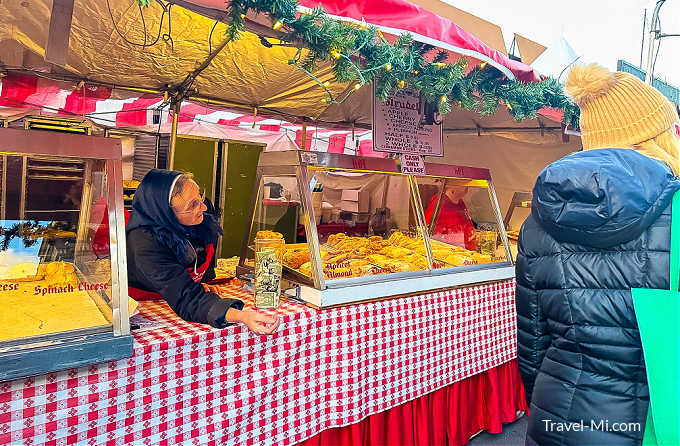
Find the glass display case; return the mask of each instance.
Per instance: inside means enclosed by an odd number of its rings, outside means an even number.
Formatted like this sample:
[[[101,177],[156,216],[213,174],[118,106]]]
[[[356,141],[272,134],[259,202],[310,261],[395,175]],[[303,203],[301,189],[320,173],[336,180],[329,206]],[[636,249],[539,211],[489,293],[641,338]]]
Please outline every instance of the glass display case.
[[[522,224],[531,212],[532,202],[533,196],[531,192],[514,192],[511,202],[504,218],[504,222],[509,240],[510,248],[513,258],[516,259],[518,248],[519,228],[520,230]]]
[[[43,373],[48,371],[132,356],[132,338],[129,332],[129,314],[132,309],[127,294],[127,285],[120,141],[112,139],[35,130],[0,129],[0,304],[3,309],[0,313],[0,380]]]
[[[396,160],[311,152],[264,152],[259,159],[250,226],[244,239],[238,271],[242,275],[252,271],[255,239],[272,231],[281,233],[286,243],[283,257],[284,277],[292,283],[287,292],[317,307],[323,307],[513,277],[514,269],[489,172],[482,169],[426,163],[426,176],[403,175]]]

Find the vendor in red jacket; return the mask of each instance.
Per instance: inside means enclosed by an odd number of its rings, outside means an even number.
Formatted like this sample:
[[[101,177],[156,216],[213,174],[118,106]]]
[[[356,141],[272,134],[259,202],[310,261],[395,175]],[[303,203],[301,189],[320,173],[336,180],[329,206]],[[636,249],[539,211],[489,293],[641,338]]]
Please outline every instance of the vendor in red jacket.
[[[170,170],[154,169],[149,171],[137,189],[133,201],[133,210],[126,228],[128,279],[130,296],[139,300],[156,298],[165,300],[178,316],[187,321],[203,323],[219,328],[238,322],[244,323],[253,332],[259,334],[271,334],[278,328],[279,320],[254,310],[243,310],[243,304],[240,300],[223,298],[208,290],[202,284],[214,278],[214,246],[222,231],[214,216],[208,213],[198,186],[192,179],[192,175]]]
[[[470,250],[475,251],[477,247],[475,229],[466,206],[463,200],[467,192],[467,188],[463,186],[448,185],[441,200],[439,215],[432,236],[435,239]],[[436,204],[438,194],[435,194],[431,199],[425,213],[426,220],[429,226]]]

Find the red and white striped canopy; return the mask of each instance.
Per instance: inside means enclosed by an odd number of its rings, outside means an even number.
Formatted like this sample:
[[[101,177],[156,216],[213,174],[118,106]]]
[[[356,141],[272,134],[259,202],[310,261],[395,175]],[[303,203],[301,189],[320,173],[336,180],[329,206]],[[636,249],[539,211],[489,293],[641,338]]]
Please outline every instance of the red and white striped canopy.
[[[132,92],[85,84],[78,88],[67,82],[56,81],[29,75],[9,74],[3,78],[0,90],[0,118],[19,118],[25,115],[47,113],[61,115],[66,117],[81,116],[105,127],[117,127],[150,132],[169,133],[172,117],[162,97],[150,94],[140,95]],[[303,126],[282,120],[245,114],[205,104],[186,101],[182,105],[179,117],[179,133],[221,139],[252,141],[265,141],[272,149],[295,148],[281,139],[281,133],[302,149]],[[385,156],[372,150],[372,133],[366,130],[331,129],[310,125],[306,127],[305,150],[336,153],[359,154],[363,156]]]

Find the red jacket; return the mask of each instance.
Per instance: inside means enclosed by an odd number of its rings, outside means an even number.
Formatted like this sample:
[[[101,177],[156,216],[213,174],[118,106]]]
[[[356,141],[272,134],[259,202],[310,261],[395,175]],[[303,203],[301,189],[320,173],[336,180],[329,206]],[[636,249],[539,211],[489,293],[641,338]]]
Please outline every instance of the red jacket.
[[[477,247],[476,242],[476,234],[475,229],[467,209],[463,201],[461,200],[454,204],[445,194],[441,201],[439,216],[432,237],[454,245],[461,246],[469,250],[475,251]],[[438,195],[434,195],[431,200],[425,212],[426,223],[430,223]]]

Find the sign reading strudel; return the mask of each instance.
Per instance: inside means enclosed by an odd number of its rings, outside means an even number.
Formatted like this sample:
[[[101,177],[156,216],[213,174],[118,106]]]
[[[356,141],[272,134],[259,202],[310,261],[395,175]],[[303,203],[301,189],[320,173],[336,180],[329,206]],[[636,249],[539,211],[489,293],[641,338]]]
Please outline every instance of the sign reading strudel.
[[[397,90],[384,101],[373,95],[373,146],[375,151],[405,154],[415,154],[425,156],[443,156],[442,124],[427,125],[423,123],[423,115],[424,105],[420,94],[417,90],[406,88]]]

